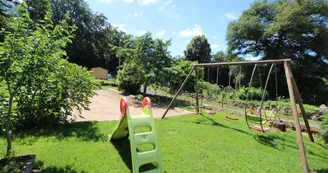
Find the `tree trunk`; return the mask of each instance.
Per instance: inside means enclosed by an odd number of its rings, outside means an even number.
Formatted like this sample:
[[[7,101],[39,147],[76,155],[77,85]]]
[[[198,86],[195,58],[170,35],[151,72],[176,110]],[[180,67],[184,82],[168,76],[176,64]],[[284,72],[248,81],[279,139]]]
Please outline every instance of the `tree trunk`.
[[[208,66],[207,71],[208,73],[207,78],[207,82],[210,82],[210,74],[209,76],[210,72],[210,68]]]
[[[217,74],[216,79],[216,83],[219,84],[219,80],[218,82],[219,78],[219,67],[217,67]]]
[[[6,118],[5,129],[6,133],[7,145],[6,157],[8,158],[11,154],[12,148],[10,129],[11,120],[11,116],[13,101],[13,97],[11,94],[9,100],[9,105],[8,112]]]
[[[229,73],[229,82],[228,86],[232,86],[230,84],[231,79],[231,75]]]
[[[143,88],[143,95],[145,98],[147,91],[147,85],[144,85]]]

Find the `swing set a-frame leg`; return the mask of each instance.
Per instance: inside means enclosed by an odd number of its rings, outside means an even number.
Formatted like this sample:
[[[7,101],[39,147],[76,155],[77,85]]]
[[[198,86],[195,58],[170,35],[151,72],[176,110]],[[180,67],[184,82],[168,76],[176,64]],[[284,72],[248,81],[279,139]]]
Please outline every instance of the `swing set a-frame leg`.
[[[297,135],[297,139],[299,146],[300,153],[301,159],[302,168],[304,173],[309,173],[309,171],[306,154],[303,140],[302,136],[302,132],[301,132],[299,119],[297,113],[296,104],[295,100],[294,89],[292,79],[293,77],[291,71],[290,65],[288,61],[285,61],[284,64],[286,78],[288,87],[291,104],[293,115],[295,122],[296,131]]]
[[[301,110],[301,112],[306,128],[309,138],[311,142],[314,142],[314,140],[310,126],[308,121],[307,116],[302,100],[296,83],[294,78],[293,77],[293,76],[291,77],[295,93],[296,98],[298,103]],[[290,74],[292,75],[292,73]]]

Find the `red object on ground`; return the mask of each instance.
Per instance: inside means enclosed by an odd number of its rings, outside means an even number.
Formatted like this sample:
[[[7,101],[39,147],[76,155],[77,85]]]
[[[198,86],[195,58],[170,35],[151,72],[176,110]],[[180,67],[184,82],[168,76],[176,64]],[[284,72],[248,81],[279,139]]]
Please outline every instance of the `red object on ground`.
[[[269,127],[263,127],[263,131],[261,127],[262,126],[255,125],[251,127],[252,129],[264,132],[271,130],[270,129]]]
[[[150,108],[151,110],[152,103],[149,97],[145,97],[142,102],[142,108],[144,108],[147,104],[149,110]]]
[[[231,120],[239,120],[239,118],[234,118],[227,116],[224,117]]]
[[[126,113],[126,110],[128,110],[128,102],[126,98],[124,96],[120,101],[120,109],[122,117],[125,117]]]

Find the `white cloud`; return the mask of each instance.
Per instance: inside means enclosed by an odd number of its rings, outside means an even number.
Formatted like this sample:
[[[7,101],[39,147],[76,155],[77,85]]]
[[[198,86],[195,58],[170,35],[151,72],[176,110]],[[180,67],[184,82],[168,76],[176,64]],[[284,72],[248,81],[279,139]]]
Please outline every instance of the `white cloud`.
[[[118,30],[125,32],[125,28],[124,24],[112,24],[112,26]]]
[[[133,15],[137,17],[139,17],[143,16],[143,13],[141,12],[135,12]]]
[[[176,4],[174,4],[170,7],[172,8],[176,8]]]
[[[140,36],[145,34],[149,31],[145,30],[138,30],[140,31],[136,31],[135,34],[135,35]]]
[[[111,0],[99,0],[99,2],[106,3],[111,3],[113,1]]]
[[[157,3],[157,0],[138,0],[138,4],[140,5],[144,5],[153,4]]]
[[[164,6],[167,6],[172,3],[172,0],[170,0],[166,2],[165,1]]]
[[[179,14],[178,14],[173,17],[177,19],[181,16]]]
[[[161,30],[157,32],[156,31],[156,35],[155,33],[156,37],[160,37],[159,38],[163,36],[164,35],[166,31],[165,30]]]
[[[164,5],[163,5],[157,10],[160,11],[164,11],[166,7],[172,3],[172,0],[170,0],[166,2],[165,1]]]
[[[179,32],[179,36],[182,37],[189,37],[194,36],[203,35],[202,28],[202,27],[196,24],[193,28],[188,28],[184,30],[182,30]]]
[[[130,3],[134,2],[134,0],[122,0],[126,3]]]
[[[230,20],[237,20],[238,18],[236,13],[225,13],[224,16]]]
[[[217,44],[211,44],[210,48],[211,46],[211,49],[217,49],[221,47]]]
[[[213,39],[217,39],[217,36],[213,36]]]

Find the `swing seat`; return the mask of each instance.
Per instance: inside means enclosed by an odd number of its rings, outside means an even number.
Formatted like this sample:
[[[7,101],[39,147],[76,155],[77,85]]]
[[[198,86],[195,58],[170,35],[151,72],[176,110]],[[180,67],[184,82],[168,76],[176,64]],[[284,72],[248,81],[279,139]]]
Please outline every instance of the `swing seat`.
[[[258,124],[262,124],[260,123],[265,124],[267,121],[267,117],[265,111],[261,110],[262,109],[258,108],[256,112],[252,111],[254,110],[247,109],[246,111],[246,115],[247,121]],[[261,118],[259,115],[259,113],[260,109],[262,112],[263,117]],[[257,114],[254,114],[255,112]]]
[[[230,117],[227,115],[224,117],[231,120],[239,120],[239,118],[236,118]]]
[[[270,130],[270,127],[263,127],[263,131],[261,127],[262,126],[257,125],[253,125],[251,128],[258,131],[266,132]]]
[[[258,116],[252,114],[248,114],[246,115],[247,117],[247,121],[252,122],[258,124],[260,124],[261,122],[261,118]],[[263,123],[264,125],[267,121],[266,120],[262,118],[262,125]]]

